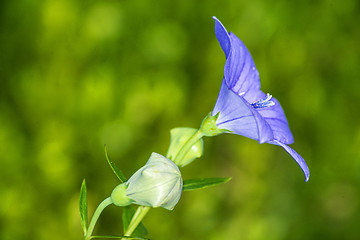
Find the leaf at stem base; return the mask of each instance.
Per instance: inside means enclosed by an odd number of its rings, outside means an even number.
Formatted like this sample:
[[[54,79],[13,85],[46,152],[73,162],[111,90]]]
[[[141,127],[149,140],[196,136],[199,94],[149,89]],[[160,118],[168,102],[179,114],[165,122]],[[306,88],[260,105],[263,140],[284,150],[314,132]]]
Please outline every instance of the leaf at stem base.
[[[117,167],[113,161],[111,161],[107,153],[107,149],[105,144],[104,148],[105,146],[105,154],[107,161],[109,164],[114,173],[121,182],[122,183],[127,181],[127,179],[121,170]]]
[[[138,237],[121,236],[92,236],[91,239],[127,239],[142,240],[150,240],[150,239]]]
[[[87,192],[85,178],[82,183],[80,191],[79,204],[79,208],[81,221],[81,225],[83,229],[84,233],[84,235],[86,235],[88,220],[87,200]]]

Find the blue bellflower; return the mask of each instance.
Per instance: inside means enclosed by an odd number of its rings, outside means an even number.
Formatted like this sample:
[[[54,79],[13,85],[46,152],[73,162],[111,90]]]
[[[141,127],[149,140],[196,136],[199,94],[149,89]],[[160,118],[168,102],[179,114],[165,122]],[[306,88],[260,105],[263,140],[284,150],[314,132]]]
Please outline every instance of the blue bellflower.
[[[234,134],[241,135],[259,141],[259,143],[268,143],[278,145],[282,147],[292,156],[302,169],[305,175],[305,181],[309,180],[309,170],[303,158],[288,145],[294,142],[289,126],[282,108],[277,100],[269,94],[263,93],[260,89],[260,82],[259,75],[254,62],[249,52],[246,47],[240,39],[232,33],[227,31],[220,21],[214,17],[215,23],[215,34],[226,57],[226,61],[224,69],[224,76],[219,95],[212,113],[212,117],[218,115],[216,122],[216,126],[220,129],[225,129]]]

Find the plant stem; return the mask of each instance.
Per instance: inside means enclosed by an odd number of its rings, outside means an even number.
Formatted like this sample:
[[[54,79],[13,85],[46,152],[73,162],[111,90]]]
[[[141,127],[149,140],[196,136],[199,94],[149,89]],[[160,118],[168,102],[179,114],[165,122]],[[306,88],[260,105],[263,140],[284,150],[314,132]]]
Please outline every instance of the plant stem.
[[[94,229],[96,223],[101,213],[105,208],[111,204],[112,204],[112,201],[110,197],[108,197],[103,201],[101,202],[95,211],[92,218],[85,236],[85,240],[87,240],[91,239],[91,235]]]
[[[125,233],[124,232],[124,236],[131,236],[131,235],[143,219],[150,209],[150,207],[143,206],[139,206],[134,215]]]
[[[204,133],[199,129],[194,133],[182,147],[176,156],[173,162],[180,163],[182,159],[183,159],[193,146],[198,141],[204,136]]]

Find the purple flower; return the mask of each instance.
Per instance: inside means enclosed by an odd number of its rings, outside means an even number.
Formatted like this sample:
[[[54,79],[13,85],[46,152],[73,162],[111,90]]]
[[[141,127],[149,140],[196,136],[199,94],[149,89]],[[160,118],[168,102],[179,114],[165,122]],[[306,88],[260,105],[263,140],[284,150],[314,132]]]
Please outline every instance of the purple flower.
[[[224,76],[218,98],[214,108],[212,112],[212,116],[218,115],[216,122],[217,128],[229,130],[231,133],[241,135],[259,141],[259,143],[268,143],[278,145],[282,147],[292,156],[302,169],[305,175],[305,181],[309,180],[309,170],[303,158],[291,148],[287,145],[294,142],[293,137],[288,125],[285,115],[279,102],[269,94],[263,93],[260,89],[260,83],[259,74],[256,68],[253,60],[248,50],[241,40],[231,32],[228,33],[220,21],[216,17],[212,17],[215,21],[215,34],[226,57],[226,61],[224,69]]]

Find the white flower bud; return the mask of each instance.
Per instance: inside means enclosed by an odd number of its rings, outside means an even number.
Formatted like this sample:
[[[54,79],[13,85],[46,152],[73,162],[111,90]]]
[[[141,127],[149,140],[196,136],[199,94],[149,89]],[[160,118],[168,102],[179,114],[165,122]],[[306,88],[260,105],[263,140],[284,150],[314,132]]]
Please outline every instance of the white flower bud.
[[[172,210],[179,200],[181,195],[183,182],[179,168],[172,161],[157,153],[152,153],[146,165],[139,169],[127,182],[126,196],[134,201],[133,203],[144,206],[157,207],[161,207]]]

